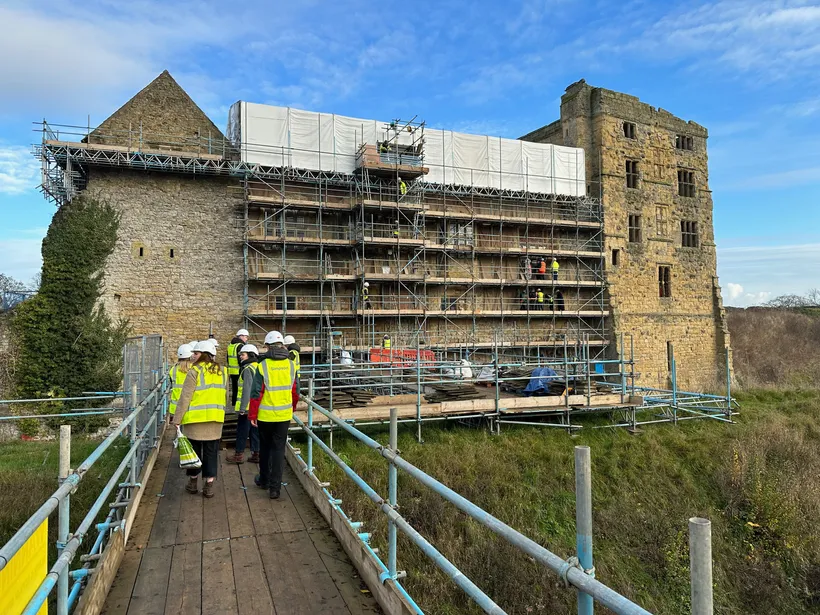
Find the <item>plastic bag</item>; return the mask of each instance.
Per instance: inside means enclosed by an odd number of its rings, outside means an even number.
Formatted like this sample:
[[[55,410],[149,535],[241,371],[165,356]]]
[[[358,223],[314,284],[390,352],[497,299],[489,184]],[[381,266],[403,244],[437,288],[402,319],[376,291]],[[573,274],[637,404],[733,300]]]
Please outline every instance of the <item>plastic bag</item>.
[[[179,426],[177,426],[177,435],[174,441],[174,447],[178,449],[179,453],[180,463],[179,461],[180,468],[187,469],[195,469],[200,468],[202,464],[201,461],[194,450],[188,438],[182,434]]]

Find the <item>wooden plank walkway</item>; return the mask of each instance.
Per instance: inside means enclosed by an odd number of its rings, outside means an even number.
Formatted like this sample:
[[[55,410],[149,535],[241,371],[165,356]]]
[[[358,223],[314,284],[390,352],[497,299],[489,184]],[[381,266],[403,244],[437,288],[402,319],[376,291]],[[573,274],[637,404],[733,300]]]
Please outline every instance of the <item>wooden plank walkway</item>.
[[[285,470],[281,499],[270,501],[267,491],[256,488],[252,481],[258,466],[246,462],[243,466],[225,464],[222,450],[215,498],[207,499],[184,492],[186,478],[171,444],[173,435],[168,429],[138,513],[122,561],[102,612],[108,615],[175,615],[222,614],[253,615],[377,614],[382,613],[337,540],[289,468]]]

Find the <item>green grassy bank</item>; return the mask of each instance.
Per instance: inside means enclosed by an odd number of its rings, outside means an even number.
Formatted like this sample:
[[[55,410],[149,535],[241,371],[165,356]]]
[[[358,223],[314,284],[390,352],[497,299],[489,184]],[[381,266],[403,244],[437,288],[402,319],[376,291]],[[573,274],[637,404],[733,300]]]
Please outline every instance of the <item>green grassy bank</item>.
[[[59,452],[59,442],[35,442],[17,441],[0,444],[0,545],[5,544],[28,518],[44,503],[57,487]],[[71,496],[70,527],[73,532],[86,514],[129,448],[128,440],[120,437],[82,479],[76,493]],[[75,436],[72,440],[71,468],[77,468],[99,445],[101,441]],[[57,515],[55,511],[49,519],[49,565],[56,559]],[[83,547],[89,548],[96,537],[95,531],[85,541]],[[106,515],[108,511],[106,506],[101,514]]]
[[[425,428],[423,445],[417,444],[411,430],[401,432],[399,445],[404,457],[494,515],[565,558],[575,552],[573,446],[587,444],[592,450],[595,567],[598,578],[654,613],[689,614],[688,542],[687,521],[692,515],[712,519],[716,610],[722,614],[820,613],[820,435],[820,392],[760,392],[741,393],[742,414],[734,425],[703,421],[651,426],[636,436],[622,430],[584,430],[574,439],[562,431],[533,427],[509,428],[499,436],[466,427]],[[552,575],[409,477],[399,475],[399,511],[442,552],[509,613],[574,613],[576,600]],[[403,536],[399,538],[399,567],[408,571],[406,586],[427,612],[446,615],[481,612]],[[386,558],[386,525],[371,503],[320,454],[316,454],[319,477],[332,482],[332,488],[353,520],[365,521],[364,531],[374,532],[373,543]],[[352,440],[336,436],[335,448],[383,497],[387,495],[386,464],[379,456]]]

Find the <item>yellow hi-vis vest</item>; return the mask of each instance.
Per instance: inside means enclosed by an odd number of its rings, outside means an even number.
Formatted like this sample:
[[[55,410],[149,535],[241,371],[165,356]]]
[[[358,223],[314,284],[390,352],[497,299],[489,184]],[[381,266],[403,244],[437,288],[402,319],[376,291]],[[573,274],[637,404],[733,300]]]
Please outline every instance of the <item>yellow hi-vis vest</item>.
[[[258,367],[258,363],[249,363],[243,370],[243,376],[239,380],[237,391],[237,399],[234,408],[236,412],[240,411],[243,392],[244,371],[251,370],[250,378],[249,381],[252,382],[257,371]]]
[[[391,341],[393,341],[389,338],[385,338],[384,340],[383,338],[382,345],[383,349],[390,349],[391,347]]]
[[[196,365],[191,368],[196,377],[196,388],[193,394],[188,410],[182,418],[181,424],[212,422],[224,422],[225,407],[226,403],[227,377],[225,370],[220,373],[213,373],[209,371],[202,365]]]
[[[241,343],[236,343],[234,344],[229,344],[227,354],[228,352],[227,369],[229,375],[239,375],[239,362],[238,355],[239,349],[245,344]]]
[[[537,303],[544,303],[545,295],[543,292],[538,292],[537,295]]]
[[[300,375],[300,369],[301,365],[300,360],[300,353],[295,350],[290,350],[288,351],[290,359],[293,361],[295,368],[297,377],[301,376]]]
[[[169,401],[169,414],[174,415],[178,400],[179,400],[188,369],[184,370],[179,369],[180,365],[176,364],[169,370],[169,376],[172,386]]]
[[[279,422],[290,421],[292,417],[292,390],[295,379],[296,368],[292,360],[288,359],[275,360],[267,358],[258,365],[263,377],[265,388],[259,407],[258,422]]]
[[[551,263],[551,267],[552,271],[556,272],[559,270],[560,266],[558,262],[556,261],[555,261]]]

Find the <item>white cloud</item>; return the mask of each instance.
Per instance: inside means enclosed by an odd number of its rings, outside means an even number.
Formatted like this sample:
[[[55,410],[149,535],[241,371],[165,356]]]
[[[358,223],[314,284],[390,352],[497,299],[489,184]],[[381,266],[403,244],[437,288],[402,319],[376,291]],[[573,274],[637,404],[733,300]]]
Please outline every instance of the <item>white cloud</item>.
[[[41,246],[44,229],[31,229],[30,233],[25,230],[23,234],[40,235],[36,238],[16,239],[0,239],[0,272],[10,276],[24,283],[29,283],[40,270],[42,265]]]
[[[718,270],[721,278],[733,280],[724,286],[726,305],[742,306],[756,305],[783,294],[804,294],[807,288],[820,287],[820,243],[771,246],[764,245],[718,248]]]
[[[734,301],[739,297],[743,295],[743,288],[741,285],[729,282],[726,286],[726,297],[728,301]]]
[[[21,194],[36,188],[40,182],[39,163],[28,148],[17,146],[0,146],[0,193],[15,195]]]

